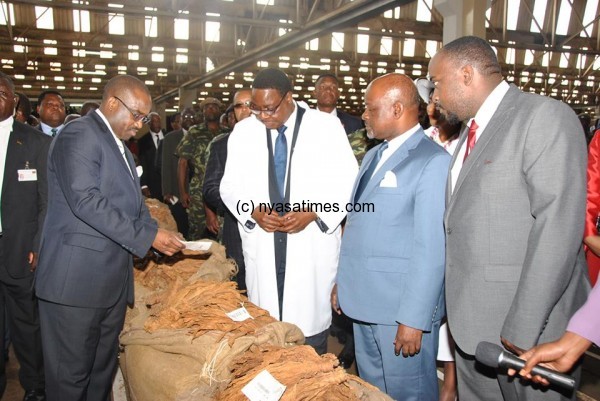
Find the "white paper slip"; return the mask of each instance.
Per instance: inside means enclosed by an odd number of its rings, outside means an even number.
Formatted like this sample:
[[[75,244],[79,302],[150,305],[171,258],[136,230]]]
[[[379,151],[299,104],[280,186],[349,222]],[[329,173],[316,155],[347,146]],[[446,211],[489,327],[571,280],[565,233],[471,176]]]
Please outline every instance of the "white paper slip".
[[[247,396],[252,401],[278,401],[286,390],[286,387],[277,381],[267,370],[263,370],[245,386],[242,389],[243,394]]]
[[[18,172],[18,181],[37,181],[37,170],[35,169],[19,169]]]
[[[239,308],[228,313],[225,314],[233,320],[233,321],[240,322],[249,319],[253,318],[242,304],[241,308]]]
[[[209,241],[179,241],[181,242],[185,245],[187,250],[198,251],[208,251],[210,248],[212,243]]]
[[[170,201],[171,204],[174,205],[179,201],[179,198],[176,196],[172,196],[171,200]]]

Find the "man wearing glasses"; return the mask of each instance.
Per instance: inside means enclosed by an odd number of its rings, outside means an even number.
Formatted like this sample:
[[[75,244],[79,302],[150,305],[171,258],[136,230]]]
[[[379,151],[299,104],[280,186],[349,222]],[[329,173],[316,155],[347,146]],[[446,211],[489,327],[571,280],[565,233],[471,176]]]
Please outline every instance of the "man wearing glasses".
[[[294,101],[291,93],[292,85],[285,73],[276,69],[266,69],[258,73],[253,83],[251,110],[254,116],[238,122],[229,138],[227,162],[220,188],[223,201],[238,221],[246,267],[246,282],[249,299],[278,319],[298,325],[306,335],[306,343],[312,346],[320,353],[326,352],[328,331],[331,321],[329,298],[336,272],[341,233],[340,224],[346,213],[346,206],[357,171],[357,164],[340,121],[333,116],[309,109],[306,104]],[[273,210],[260,206],[260,203],[272,206]]]
[[[152,103],[150,94],[144,83],[132,76],[120,75],[107,82],[99,109],[68,124],[53,141],[48,154],[48,207],[42,235],[39,262],[36,270],[35,289],[38,296],[46,381],[46,392],[48,401],[71,400],[106,401],[109,397],[117,361],[118,335],[122,328],[127,304],[134,303],[133,287],[132,254],[143,257],[150,247],[171,256],[184,247],[175,233],[159,229],[145,206],[132,155],[122,142],[132,138],[147,120]]]

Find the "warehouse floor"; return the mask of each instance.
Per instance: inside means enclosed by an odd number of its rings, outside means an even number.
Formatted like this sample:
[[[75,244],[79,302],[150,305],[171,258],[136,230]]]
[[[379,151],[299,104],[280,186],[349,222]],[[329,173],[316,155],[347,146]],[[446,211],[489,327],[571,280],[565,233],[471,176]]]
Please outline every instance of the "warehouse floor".
[[[594,347],[586,356],[584,361],[583,376],[581,388],[578,394],[578,401],[600,401],[600,349]],[[11,347],[9,355],[9,360],[6,367],[7,371],[7,387],[4,395],[0,401],[21,401],[24,393],[18,381],[18,364]],[[118,374],[113,387],[113,401],[126,401],[124,384],[120,375]],[[330,352],[337,355],[341,350],[342,346],[335,337],[330,337],[328,345]],[[356,366],[354,363],[348,371],[353,374],[356,374]],[[443,375],[438,374],[438,377],[443,377]]]

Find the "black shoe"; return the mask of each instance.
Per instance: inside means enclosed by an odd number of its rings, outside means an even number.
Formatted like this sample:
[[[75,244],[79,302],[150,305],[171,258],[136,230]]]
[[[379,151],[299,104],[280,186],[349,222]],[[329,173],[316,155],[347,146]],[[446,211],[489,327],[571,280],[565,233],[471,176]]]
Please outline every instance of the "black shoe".
[[[354,363],[355,359],[354,355],[350,353],[342,351],[338,356],[338,360],[340,361],[340,366],[341,366],[345,369],[349,369],[352,365]]]
[[[45,401],[46,399],[45,391],[43,390],[30,390],[26,392],[24,396],[23,401]]]

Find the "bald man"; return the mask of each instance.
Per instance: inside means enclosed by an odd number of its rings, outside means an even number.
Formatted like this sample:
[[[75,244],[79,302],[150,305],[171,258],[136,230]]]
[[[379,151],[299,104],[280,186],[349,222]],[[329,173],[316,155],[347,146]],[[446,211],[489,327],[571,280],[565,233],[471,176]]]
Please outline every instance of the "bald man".
[[[366,153],[352,195],[356,211],[349,212],[341,247],[336,287],[332,293],[332,307],[355,320],[354,327],[357,366],[360,376],[397,400],[438,400],[436,361],[439,325],[444,313],[443,279],[444,275],[444,237],[443,222],[445,185],[450,155],[426,136],[419,124],[418,118],[419,96],[411,79],[401,74],[389,74],[373,80],[367,88],[365,96],[365,111],[363,115],[369,137],[385,141]],[[369,210],[357,210],[366,203],[374,206]]]

